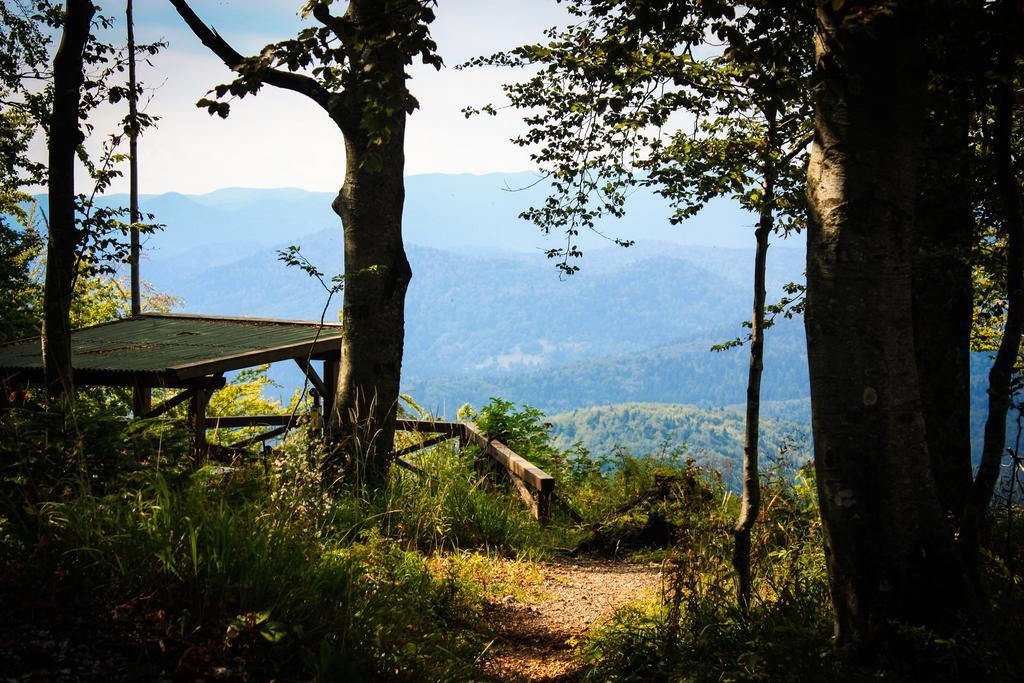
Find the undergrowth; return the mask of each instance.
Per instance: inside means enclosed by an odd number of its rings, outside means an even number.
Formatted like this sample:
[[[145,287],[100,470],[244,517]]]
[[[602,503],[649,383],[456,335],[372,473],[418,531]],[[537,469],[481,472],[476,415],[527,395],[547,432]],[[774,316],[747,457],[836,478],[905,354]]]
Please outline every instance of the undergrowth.
[[[77,435],[72,445],[36,441],[47,425],[30,426],[24,416],[9,414],[2,419],[19,422],[20,438],[7,440],[0,494],[0,576],[4,577],[6,610],[19,603],[26,612],[44,594],[54,603],[102,614],[115,604],[141,641],[159,641],[162,652],[148,654],[165,665],[151,673],[199,674],[217,667],[249,677],[316,678],[320,680],[468,680],[477,677],[476,661],[486,646],[477,624],[480,593],[460,565],[431,562],[431,553],[470,549],[535,556],[543,546],[541,529],[517,500],[491,485],[473,469],[471,456],[448,447],[436,447],[417,458],[418,473],[394,468],[386,488],[376,493],[325,492],[320,472],[322,447],[300,431],[271,458],[256,457],[194,469],[189,458],[173,457],[116,420],[107,420],[97,436]],[[109,458],[102,479],[92,475],[93,467],[106,453]],[[54,473],[53,464],[70,457],[72,462]]]
[[[324,485],[324,446],[313,433],[298,428],[271,455],[254,452],[227,465],[194,465],[183,430],[170,421],[124,422],[114,402],[97,398],[82,402],[73,421],[60,412],[0,413],[0,608],[0,636],[18,620],[45,620],[60,610],[76,612],[90,627],[136,646],[146,677],[206,678],[213,672],[240,679],[457,681],[478,679],[491,638],[481,610],[484,599],[538,599],[543,577],[535,562],[565,552],[661,561],[666,573],[660,597],[629,605],[573,644],[581,678],[593,681],[695,681],[936,680],[1013,680],[1013,661],[998,653],[1011,652],[1023,628],[1021,510],[1008,487],[995,519],[983,566],[990,602],[977,628],[951,639],[910,631],[901,634],[899,655],[863,670],[836,656],[813,473],[784,451],[764,472],[761,515],[753,535],[753,601],[747,613],[736,608],[731,552],[738,501],[715,472],[699,467],[676,447],[640,458],[623,449],[595,457],[578,445],[565,452],[554,447],[540,412],[495,399],[480,411],[460,414],[554,476],[560,500],[549,528],[538,526],[514,490],[476,448],[439,444],[407,456],[411,469],[392,467],[385,486],[374,492]],[[404,434],[399,448],[423,437]]]

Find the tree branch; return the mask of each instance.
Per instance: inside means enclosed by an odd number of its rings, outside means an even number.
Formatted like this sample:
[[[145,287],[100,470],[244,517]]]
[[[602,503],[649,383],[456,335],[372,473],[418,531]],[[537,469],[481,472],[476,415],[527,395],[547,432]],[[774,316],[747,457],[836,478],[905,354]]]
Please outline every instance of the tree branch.
[[[230,46],[216,31],[202,22],[185,0],[169,0],[192,31],[200,40],[207,47],[222,60],[224,64],[237,73],[241,73],[241,67],[247,59]],[[259,70],[258,74],[261,82],[272,86],[297,92],[306,96],[329,112],[329,101],[331,93],[314,79],[304,75],[276,69],[267,68]]]
[[[328,28],[344,43],[345,22],[339,17],[334,16],[330,11],[327,5],[323,4],[318,4],[313,7],[312,14],[315,19]]]

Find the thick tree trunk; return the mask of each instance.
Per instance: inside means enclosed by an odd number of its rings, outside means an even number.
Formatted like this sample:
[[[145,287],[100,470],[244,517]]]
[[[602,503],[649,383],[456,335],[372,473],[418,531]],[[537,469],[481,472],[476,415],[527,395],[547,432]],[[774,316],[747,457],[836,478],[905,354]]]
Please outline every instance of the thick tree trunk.
[[[332,205],[343,221],[345,252],[342,353],[332,411],[328,418],[328,434],[334,442],[334,458],[328,465],[327,478],[336,477],[338,460],[345,459],[357,486],[376,487],[383,481],[392,453],[404,342],[404,300],[412,276],[401,235],[404,194],[404,143],[406,115],[417,106],[406,89],[406,65],[415,53],[430,50],[428,41],[411,53],[401,37],[431,21],[419,2],[381,3],[374,0],[350,0],[344,17],[332,16],[326,3],[312,3],[312,15],[334,34],[348,51],[345,87],[337,92],[308,75],[270,68],[258,72],[258,81],[301,93],[322,106],[344,135],[346,148],[346,175],[344,185]],[[194,33],[234,71],[241,73],[246,60],[195,15],[185,0],[170,0]]]
[[[1016,175],[1012,153],[1015,69],[1019,46],[1016,41],[1018,33],[1010,27],[1020,27],[1021,17],[1012,0],[1004,0],[1003,7],[1007,40],[1001,49],[1000,62],[1001,78],[997,87],[993,136],[993,154],[999,195],[1002,201],[1007,244],[1006,283],[1008,302],[1006,322],[993,366],[989,374],[989,407],[985,426],[982,458],[966,506],[960,538],[961,548],[969,568],[974,569],[982,528],[1000,472],[1005,446],[1006,420],[1011,401],[1011,381],[1019,354],[1024,323],[1024,216],[1022,212],[1020,183]]]
[[[402,221],[404,198],[404,114],[390,126],[390,139],[384,147],[368,149],[365,132],[353,132],[346,135],[346,179],[333,207],[342,219],[345,239],[345,283],[342,317],[343,322],[342,353],[334,410],[328,428],[337,439],[357,483],[372,488],[383,482],[392,453],[404,342],[404,303],[412,272],[403,246]],[[368,160],[373,154],[380,163]]]
[[[911,291],[912,239],[924,110],[925,78],[913,12],[902,6],[890,15],[843,16],[852,8],[827,1],[818,3],[816,133],[809,169],[810,222],[808,244],[806,317],[817,483],[838,643],[870,657],[894,621],[940,628],[950,625],[962,603],[962,575],[931,475],[915,361]]]
[[[966,93],[942,90],[944,97],[936,101],[926,135],[926,163],[922,172],[922,190],[919,196],[913,256],[913,303],[915,351],[929,456],[939,499],[951,532],[959,525],[972,477],[970,427],[970,348],[973,307],[973,286],[970,259],[974,223],[969,193],[968,142],[970,111],[966,105]]]
[[[91,23],[96,7],[88,0],[68,0],[63,34],[54,61],[53,83],[54,89],[53,102],[49,125],[49,170],[48,191],[49,219],[44,292],[43,355],[45,381],[48,393],[53,398],[62,397],[69,402],[73,397],[73,384],[70,337],[70,310],[75,273],[76,249],[79,240],[75,217],[75,192],[74,179],[76,150],[84,138],[79,126],[80,100],[84,78],[83,52],[90,34]]]
[[[760,395],[763,366],[766,262],[770,236],[774,229],[775,180],[776,173],[772,154],[775,150],[776,124],[776,112],[772,107],[767,112],[767,146],[763,164],[764,192],[757,229],[754,274],[753,308],[751,321],[750,356],[745,410],[743,476],[741,510],[734,531],[734,549],[732,562],[737,575],[737,603],[742,610],[749,610],[751,594],[751,533],[759,514],[760,503],[759,456],[759,433]]]

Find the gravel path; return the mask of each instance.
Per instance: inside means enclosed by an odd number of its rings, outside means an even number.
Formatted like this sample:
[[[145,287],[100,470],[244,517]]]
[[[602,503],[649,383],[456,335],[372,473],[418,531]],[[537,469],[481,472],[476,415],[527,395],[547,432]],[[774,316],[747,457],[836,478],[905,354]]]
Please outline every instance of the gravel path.
[[[619,607],[634,600],[655,595],[661,584],[661,566],[657,563],[638,565],[608,560],[585,560],[540,563],[537,582],[526,590],[489,601],[486,605],[486,617],[494,628],[495,636],[485,667],[489,674],[502,681],[541,681],[566,683],[577,680],[568,641],[581,636],[591,628],[608,620]]]

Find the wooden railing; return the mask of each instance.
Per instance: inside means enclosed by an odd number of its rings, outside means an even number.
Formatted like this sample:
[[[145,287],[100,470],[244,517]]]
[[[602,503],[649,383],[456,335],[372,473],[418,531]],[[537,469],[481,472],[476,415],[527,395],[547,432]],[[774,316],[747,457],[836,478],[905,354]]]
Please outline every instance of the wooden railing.
[[[398,430],[441,434],[449,438],[460,438],[463,443],[477,446],[498,465],[506,471],[520,496],[530,508],[534,517],[544,524],[549,521],[554,490],[554,478],[498,441],[491,439],[472,423],[414,420],[398,420],[395,426]]]
[[[395,455],[398,465],[416,470],[402,457],[450,439],[460,439],[463,445],[474,445],[480,448],[494,463],[508,474],[519,495],[529,507],[534,517],[543,524],[547,524],[550,518],[552,501],[554,497],[554,478],[513,451],[506,445],[490,438],[473,424],[449,421],[405,420],[396,420],[396,430],[432,434],[436,436],[397,451]],[[204,429],[233,428],[262,425],[275,428],[230,446],[236,448],[248,446],[279,436],[294,425],[299,416],[285,415],[250,415],[244,416],[205,417]]]

